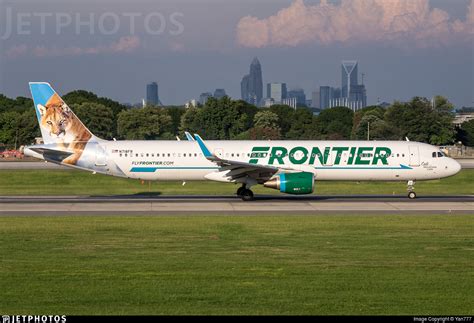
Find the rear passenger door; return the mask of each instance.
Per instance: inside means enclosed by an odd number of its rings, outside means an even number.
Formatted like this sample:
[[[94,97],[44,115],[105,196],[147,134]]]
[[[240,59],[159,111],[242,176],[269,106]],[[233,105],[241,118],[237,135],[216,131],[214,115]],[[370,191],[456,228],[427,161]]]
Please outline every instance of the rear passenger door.
[[[417,146],[409,146],[409,165],[412,166],[419,166],[420,164],[419,147]]]

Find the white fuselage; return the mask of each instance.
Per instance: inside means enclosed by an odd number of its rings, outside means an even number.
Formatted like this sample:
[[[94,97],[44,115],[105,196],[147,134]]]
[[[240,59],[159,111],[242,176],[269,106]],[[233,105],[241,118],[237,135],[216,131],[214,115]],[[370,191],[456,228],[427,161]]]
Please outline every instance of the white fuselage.
[[[460,165],[455,160],[441,155],[438,148],[424,143],[404,141],[206,141],[206,145],[213,154],[223,159],[286,168],[292,171],[307,171],[315,173],[315,180],[347,180],[388,181],[437,179],[454,175],[460,170]],[[217,165],[205,158],[197,142],[193,141],[101,141],[97,144],[103,149],[85,149],[83,157],[90,162],[87,166],[78,163],[78,168],[87,169],[110,175],[147,180],[206,180],[229,181],[222,173]],[[90,168],[91,160],[95,160],[94,166]]]

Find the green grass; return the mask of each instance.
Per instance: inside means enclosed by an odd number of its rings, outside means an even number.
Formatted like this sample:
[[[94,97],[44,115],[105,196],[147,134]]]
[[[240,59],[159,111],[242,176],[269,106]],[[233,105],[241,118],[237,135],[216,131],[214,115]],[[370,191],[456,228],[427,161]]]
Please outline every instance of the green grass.
[[[184,187],[181,182],[161,182],[142,183],[137,180],[124,179],[81,171],[71,170],[0,170],[0,195],[105,195],[150,193],[168,195],[202,194],[209,195],[234,194],[237,188],[234,184],[219,183],[210,181],[202,182],[188,182]],[[315,195],[372,194],[406,194],[406,182],[316,182]],[[429,194],[441,195],[464,194],[474,194],[474,169],[467,169],[462,171],[454,177],[424,182],[417,182],[416,191],[418,195]],[[277,190],[264,188],[260,185],[252,188],[256,194],[280,194]]]
[[[319,216],[260,216],[228,217],[224,216],[166,217],[0,217],[0,314],[41,314],[50,313],[73,314],[347,314],[474,315],[473,216],[425,215],[408,216],[323,215]]]

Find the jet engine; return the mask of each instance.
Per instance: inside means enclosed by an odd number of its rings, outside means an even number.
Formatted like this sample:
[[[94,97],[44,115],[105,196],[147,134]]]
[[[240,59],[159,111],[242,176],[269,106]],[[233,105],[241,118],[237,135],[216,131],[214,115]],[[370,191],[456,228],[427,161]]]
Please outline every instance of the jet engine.
[[[303,194],[311,194],[314,190],[314,174],[307,172],[301,172],[299,173],[284,173],[276,175],[276,176],[263,184],[265,188],[266,187],[280,190],[280,192],[285,193],[298,195]]]

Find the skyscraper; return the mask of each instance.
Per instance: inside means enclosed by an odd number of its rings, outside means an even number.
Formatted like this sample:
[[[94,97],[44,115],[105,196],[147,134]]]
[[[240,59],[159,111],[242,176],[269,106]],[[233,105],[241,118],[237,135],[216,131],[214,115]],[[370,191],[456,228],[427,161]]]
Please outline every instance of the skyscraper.
[[[346,98],[349,99],[350,95],[351,87],[358,85],[358,61],[342,61],[341,72],[341,80],[342,98]]]
[[[329,107],[330,105],[330,100],[332,100],[333,96],[333,89],[329,86],[320,86],[320,99],[319,104],[321,109],[325,109]]]
[[[241,82],[241,95],[242,99],[252,104],[259,105],[261,104],[263,96],[263,82],[261,65],[258,59],[255,57],[252,62],[250,66],[250,73],[244,76]]]
[[[152,83],[147,84],[146,89],[146,105],[156,106],[158,105],[160,101],[159,102],[158,86],[156,82],[152,82]]]
[[[315,108],[320,108],[320,92],[317,90],[312,92],[312,107]]]
[[[288,98],[296,98],[296,102],[297,106],[305,106],[306,104],[306,97],[305,93],[303,89],[295,89],[288,92]]]
[[[353,86],[350,92],[350,98],[349,96],[350,101],[362,102],[360,103],[362,106],[363,107],[367,106],[367,101],[365,85],[361,84],[362,85],[357,85]]]
[[[225,89],[224,89],[219,88],[214,91],[214,96],[217,100],[218,99],[222,98],[227,95],[225,91]]]
[[[367,98],[365,86],[364,84],[358,84],[358,61],[342,61],[341,74],[342,75],[341,80],[342,85],[341,90],[341,94],[340,99],[335,97],[332,99],[336,99],[329,106],[343,105],[349,107],[355,111],[366,106],[367,106]]]
[[[283,100],[287,98],[287,90],[286,83],[268,83],[267,86],[267,98],[269,98],[273,99],[275,104],[281,104]]]
[[[250,90],[249,83],[250,75],[248,74],[244,76],[241,82],[241,99],[245,101],[253,104],[253,102],[251,102]]]
[[[207,101],[211,96],[212,98],[212,93],[208,92],[205,92],[200,94],[199,102],[201,105],[205,105]]]

